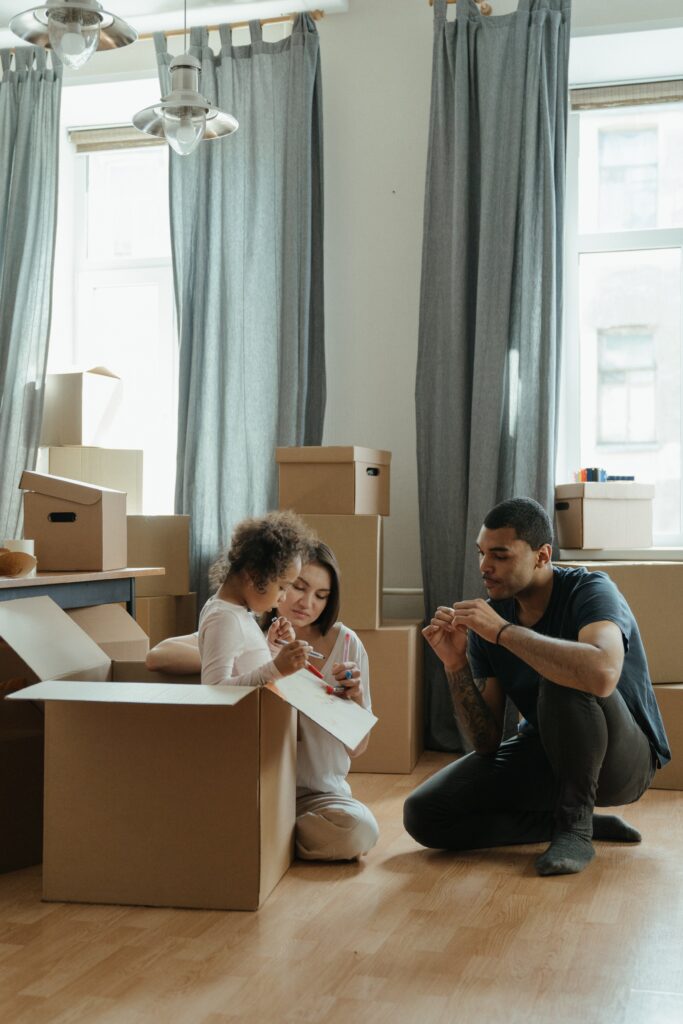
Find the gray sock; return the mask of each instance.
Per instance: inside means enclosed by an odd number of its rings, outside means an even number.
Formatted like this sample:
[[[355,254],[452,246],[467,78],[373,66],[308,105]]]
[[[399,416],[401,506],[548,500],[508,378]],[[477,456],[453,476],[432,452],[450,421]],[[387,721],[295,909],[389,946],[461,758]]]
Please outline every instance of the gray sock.
[[[577,873],[585,868],[595,855],[595,851],[589,838],[581,832],[567,830],[557,832],[547,850],[537,858],[535,866],[538,874],[544,876]]]
[[[642,839],[640,832],[616,815],[594,813],[592,820],[593,830],[592,834],[593,839],[607,841],[630,843],[639,843]]]

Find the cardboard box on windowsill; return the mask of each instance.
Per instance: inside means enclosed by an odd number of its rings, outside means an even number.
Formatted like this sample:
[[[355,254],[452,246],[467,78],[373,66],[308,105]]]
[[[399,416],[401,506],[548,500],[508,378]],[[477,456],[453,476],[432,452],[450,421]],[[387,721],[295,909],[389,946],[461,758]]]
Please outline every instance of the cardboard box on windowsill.
[[[587,482],[558,485],[555,489],[555,517],[558,547],[565,549],[639,548],[651,546],[653,538],[653,511],[654,486],[633,482],[616,481],[612,482]]]
[[[46,374],[45,392],[40,444],[46,446],[77,445],[96,446],[106,443],[106,435],[120,402],[121,382],[118,376],[102,366],[82,371]]]

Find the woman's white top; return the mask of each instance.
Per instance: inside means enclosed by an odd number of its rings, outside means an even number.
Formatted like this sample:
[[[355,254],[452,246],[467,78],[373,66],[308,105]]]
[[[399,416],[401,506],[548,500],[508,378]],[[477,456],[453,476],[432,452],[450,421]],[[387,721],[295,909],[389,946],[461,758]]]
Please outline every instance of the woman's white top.
[[[346,779],[351,762],[347,748],[339,740],[303,715],[299,715],[299,737],[297,747],[297,797],[312,793],[338,793],[348,795],[352,792]],[[337,662],[342,662],[345,634],[349,634],[350,640],[347,660],[355,662],[360,669],[363,706],[371,710],[369,667],[368,657],[364,647],[357,635],[341,623],[337,623],[338,635],[329,657],[319,670],[331,685],[335,683],[331,668]]]
[[[225,601],[215,596],[207,601],[201,613],[199,621],[198,640],[201,663],[201,683],[211,685],[227,684],[256,687],[281,677],[272,659],[272,653],[265,637],[252,613],[245,607]]]

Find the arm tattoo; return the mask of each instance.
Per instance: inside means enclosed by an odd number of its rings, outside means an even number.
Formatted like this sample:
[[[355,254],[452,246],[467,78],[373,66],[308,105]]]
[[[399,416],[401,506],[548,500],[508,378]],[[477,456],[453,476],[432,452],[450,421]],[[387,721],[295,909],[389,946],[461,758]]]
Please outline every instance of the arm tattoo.
[[[464,729],[477,751],[496,749],[499,744],[499,730],[493,714],[484,700],[482,695],[486,687],[486,678],[473,679],[471,668],[467,665],[455,672],[446,671],[446,675],[452,700],[455,718],[459,725]]]

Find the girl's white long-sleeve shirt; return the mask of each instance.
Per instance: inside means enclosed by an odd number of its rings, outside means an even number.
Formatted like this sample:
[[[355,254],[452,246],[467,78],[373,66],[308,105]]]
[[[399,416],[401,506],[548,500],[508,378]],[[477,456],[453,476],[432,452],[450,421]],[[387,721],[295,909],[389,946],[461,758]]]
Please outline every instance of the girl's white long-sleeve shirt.
[[[211,685],[225,684],[257,687],[281,677],[272,659],[272,653],[264,635],[251,612],[246,608],[214,596],[205,605],[200,616],[198,638],[201,661],[201,683]]]

